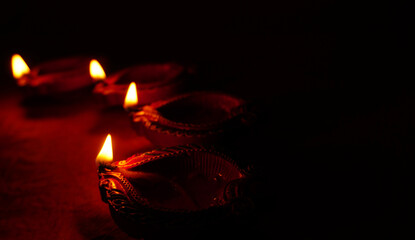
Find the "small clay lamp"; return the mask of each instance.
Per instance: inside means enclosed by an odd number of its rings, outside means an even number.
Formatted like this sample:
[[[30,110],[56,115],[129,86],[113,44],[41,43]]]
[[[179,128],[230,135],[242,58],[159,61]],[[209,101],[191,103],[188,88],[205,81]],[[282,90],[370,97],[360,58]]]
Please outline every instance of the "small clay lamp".
[[[252,123],[255,115],[250,110],[246,102],[243,100],[226,94],[213,92],[193,92],[174,97],[167,100],[160,101],[138,108],[130,112],[133,127],[139,135],[143,135],[154,144],[160,146],[171,146],[179,144],[214,144],[237,136],[234,134],[244,127]]]
[[[99,184],[102,200],[109,205],[110,211],[114,220],[120,228],[131,236],[147,239],[168,237],[174,239],[178,237],[182,239],[192,234],[213,231],[212,225],[223,225],[230,224],[235,218],[239,219],[252,211],[254,204],[251,199],[248,189],[251,176],[243,170],[228,156],[211,149],[195,145],[188,145],[171,147],[135,155],[125,160],[119,161],[112,161],[111,137],[108,136],[100,153],[97,157]]]
[[[183,91],[184,87],[184,82],[192,72],[192,69],[175,63],[165,63],[163,64],[154,64],[138,65],[127,68],[109,76],[101,82],[97,83],[93,91],[96,94],[103,97],[109,106],[123,105],[123,102],[130,82],[136,82],[139,92],[140,105],[149,104],[155,101],[171,97]]]
[[[30,69],[21,56],[17,54],[13,54],[11,63],[13,75],[16,80],[18,85],[27,89],[31,94],[38,95],[52,95],[71,91],[89,86],[93,84],[93,81],[89,75],[88,66],[90,59],[86,57],[70,57],[42,63]]]

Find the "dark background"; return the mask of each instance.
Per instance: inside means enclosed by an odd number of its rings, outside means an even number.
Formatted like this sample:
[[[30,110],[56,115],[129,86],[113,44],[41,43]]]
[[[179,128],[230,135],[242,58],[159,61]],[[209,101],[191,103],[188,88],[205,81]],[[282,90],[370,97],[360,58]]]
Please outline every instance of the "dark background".
[[[268,179],[266,201],[259,211],[260,220],[246,236],[262,238],[271,232],[274,237],[316,239],[323,237],[339,238],[362,237],[395,237],[405,234],[407,227],[410,171],[414,157],[414,142],[415,104],[413,76],[409,68],[413,63],[410,53],[410,10],[405,4],[384,2],[370,3],[336,3],[321,1],[282,1],[271,4],[259,1],[222,2],[168,1],[107,2],[89,1],[15,1],[7,3],[0,15],[2,117],[13,116],[17,108],[30,112],[32,108],[20,104],[21,98],[10,73],[9,60],[13,53],[20,53],[31,67],[46,60],[72,55],[83,54],[108,59],[104,65],[108,73],[136,63],[174,61],[198,65],[198,88],[226,91],[249,100],[258,106],[258,121],[244,149],[232,150],[236,156],[240,155],[252,159]],[[3,188],[2,204],[0,232],[8,239],[23,239],[28,235],[48,237],[46,227],[32,227],[28,234],[24,231],[39,215],[28,215],[13,194],[8,194],[14,188]],[[19,142],[11,142],[4,123],[2,129],[2,164],[6,164],[9,149],[19,149]],[[62,118],[67,117],[58,106],[37,107],[39,121],[44,121],[50,116]],[[13,182],[15,188],[19,188],[20,181],[11,180],[18,162],[0,171],[3,186]],[[82,239],[110,239],[118,237],[99,229],[103,234],[84,233]],[[72,222],[63,222],[52,231],[70,234]],[[77,108],[81,108],[84,97],[71,105],[64,105],[71,113],[78,113]],[[16,213],[6,209],[11,200],[20,212]],[[21,235],[10,229],[17,222],[23,222],[18,231]],[[90,226],[92,221],[78,219],[77,224]],[[103,112],[105,117],[119,117],[123,114]],[[53,149],[52,144],[45,140],[44,149]],[[97,229],[77,226],[81,230],[88,232]],[[101,139],[104,131],[96,130],[100,135],[93,139]],[[22,186],[30,190],[22,175]],[[15,107],[4,107],[10,102],[15,103]],[[13,125],[26,124],[24,119]],[[48,208],[41,204],[35,207]]]

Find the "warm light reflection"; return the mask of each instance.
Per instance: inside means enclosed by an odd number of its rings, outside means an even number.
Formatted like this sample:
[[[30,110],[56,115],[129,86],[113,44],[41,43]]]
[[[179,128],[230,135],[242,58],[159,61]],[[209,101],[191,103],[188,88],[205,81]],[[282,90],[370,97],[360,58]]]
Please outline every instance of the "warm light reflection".
[[[113,156],[112,141],[111,136],[112,135],[108,134],[101,150],[96,158],[96,162],[98,166],[99,165],[109,163],[112,161],[113,161]]]
[[[90,61],[90,76],[95,80],[102,80],[106,78],[106,75],[104,70],[100,64],[96,59],[94,59]]]
[[[136,107],[138,104],[137,88],[135,83],[133,82],[131,82],[128,89],[124,102],[124,109],[133,108],[131,107]]]
[[[19,54],[15,54],[12,56],[11,63],[13,76],[15,79],[19,79],[20,78],[24,75],[29,73],[30,71],[30,69],[26,63],[23,59]]]

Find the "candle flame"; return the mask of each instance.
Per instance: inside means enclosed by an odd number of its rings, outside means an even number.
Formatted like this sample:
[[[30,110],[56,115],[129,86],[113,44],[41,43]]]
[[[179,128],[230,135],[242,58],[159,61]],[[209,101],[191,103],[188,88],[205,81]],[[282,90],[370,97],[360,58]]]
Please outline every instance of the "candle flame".
[[[93,79],[99,81],[97,80],[102,80],[106,78],[106,75],[104,70],[100,64],[96,59],[94,59],[90,61],[90,75]]]
[[[23,59],[19,54],[15,54],[12,56],[11,63],[13,76],[15,79],[19,79],[20,78],[24,75],[29,73],[30,71],[30,69],[26,63]]]
[[[109,163],[113,161],[113,154],[112,143],[112,139],[110,134],[108,134],[101,150],[97,156],[96,159],[97,165]]]
[[[124,109],[132,108],[133,107],[137,106],[138,102],[137,89],[135,82],[131,82],[128,89],[124,102]]]

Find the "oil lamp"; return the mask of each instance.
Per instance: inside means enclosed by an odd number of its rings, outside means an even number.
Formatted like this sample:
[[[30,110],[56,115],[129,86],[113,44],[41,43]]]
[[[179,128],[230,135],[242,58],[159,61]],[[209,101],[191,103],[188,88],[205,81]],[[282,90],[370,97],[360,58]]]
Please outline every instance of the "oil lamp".
[[[90,59],[86,57],[70,57],[42,63],[33,67],[33,69],[30,69],[21,56],[17,54],[13,54],[11,62],[13,75],[16,80],[18,85],[25,88],[30,92],[36,95],[52,95],[74,90],[92,85],[93,82],[88,72],[88,64]]]
[[[109,106],[123,105],[124,97],[125,96],[130,82],[136,82],[138,89],[138,97],[140,100],[139,104],[142,105],[151,103],[158,100],[171,97],[183,91],[185,86],[184,82],[192,73],[193,69],[174,63],[165,63],[163,64],[150,64],[133,66],[122,70],[105,78],[95,86],[93,92],[98,95],[103,97]]]
[[[202,144],[215,144],[222,143],[237,137],[243,127],[250,125],[255,117],[254,113],[244,100],[223,93],[211,92],[193,92],[184,94],[165,100],[155,102],[142,108],[130,113],[133,127],[139,135],[143,135],[154,144],[160,146],[171,146],[179,144],[187,144],[191,143]]]
[[[161,239],[165,237],[173,238],[178,237],[185,238],[193,234],[214,231],[210,226],[220,224],[231,224],[235,217],[245,216],[253,210],[252,192],[246,190],[251,189],[250,184],[251,175],[228,156],[213,149],[197,145],[189,145],[177,146],[134,155],[126,160],[113,161],[110,138],[108,136],[103,147],[97,158],[100,193],[103,201],[108,204],[111,213],[114,220],[120,228],[133,237],[149,239],[154,238]]]

